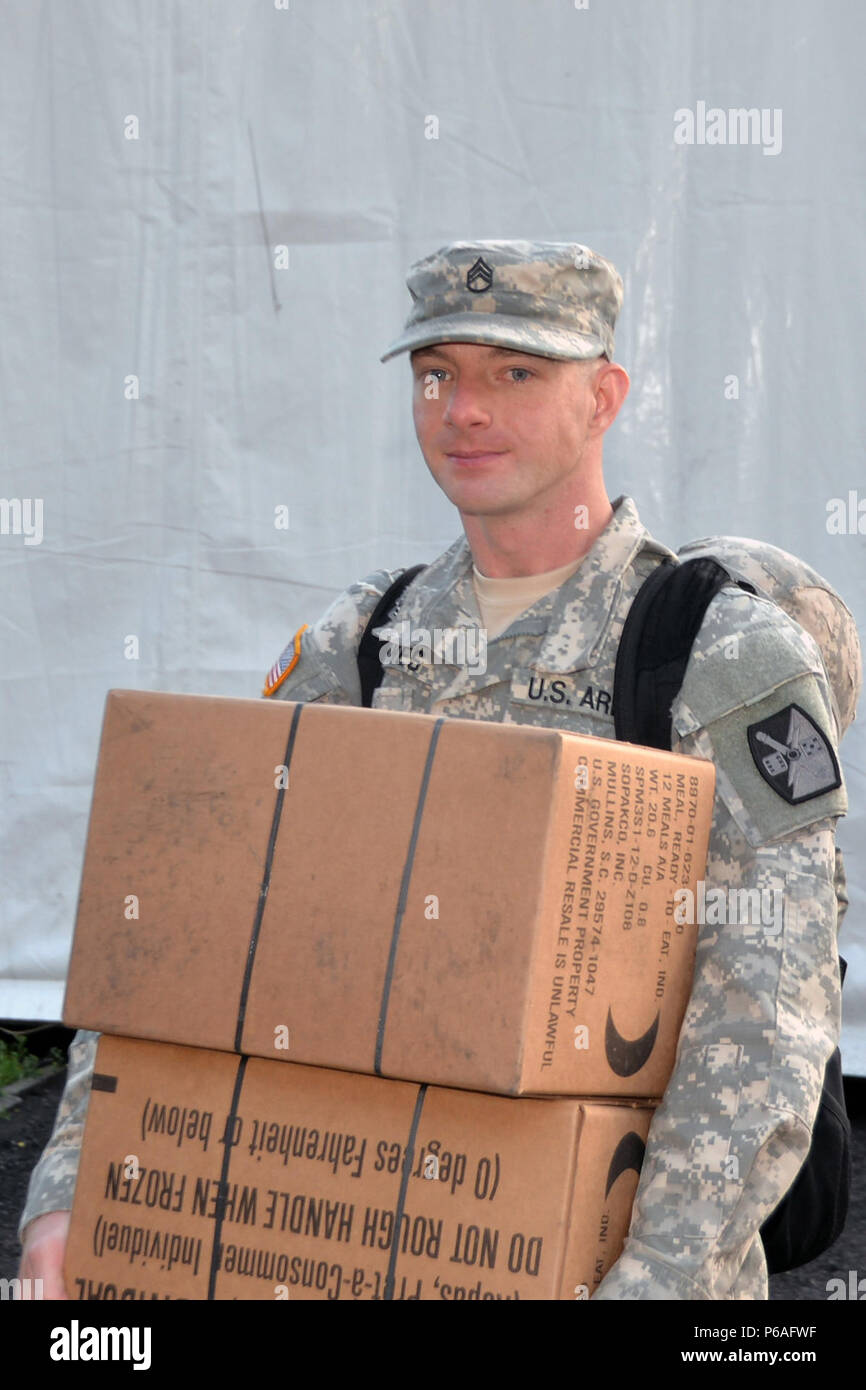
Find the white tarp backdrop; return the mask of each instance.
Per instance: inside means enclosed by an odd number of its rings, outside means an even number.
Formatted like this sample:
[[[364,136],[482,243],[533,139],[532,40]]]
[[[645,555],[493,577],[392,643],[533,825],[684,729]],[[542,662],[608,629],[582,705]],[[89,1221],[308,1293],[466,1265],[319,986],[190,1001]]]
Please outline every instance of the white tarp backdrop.
[[[341,589],[374,568],[430,560],[460,533],[459,517],[429,477],[412,429],[407,358],[378,363],[410,307],[404,279],[409,262],[456,238],[580,240],[613,260],[626,283],[615,354],[633,378],[630,396],[605,442],[607,492],[634,496],[645,524],[670,546],[718,532],[762,537],[803,556],[838,588],[862,625],[866,609],[863,443],[866,273],[862,55],[866,13],[858,0],[654,0],[213,0],[4,0],[0,57],[0,378],[3,456],[0,769],[5,859],[0,897],[0,1018],[59,1017],[105,693],[112,686],[258,697],[264,674],[301,622],[314,620]],[[843,1044],[846,1071],[866,1076],[866,708],[841,747],[851,811],[840,826],[852,898],[840,945],[849,962]],[[828,530],[828,503],[850,497],[854,525]],[[728,118],[737,107],[755,110],[754,125]],[[289,506],[289,529],[274,526],[279,506]]]

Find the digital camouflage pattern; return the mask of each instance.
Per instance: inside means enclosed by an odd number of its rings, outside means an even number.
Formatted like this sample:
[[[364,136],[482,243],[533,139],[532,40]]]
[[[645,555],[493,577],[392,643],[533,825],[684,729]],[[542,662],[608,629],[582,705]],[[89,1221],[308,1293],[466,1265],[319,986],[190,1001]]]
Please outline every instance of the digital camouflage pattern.
[[[67,1074],[51,1137],[31,1175],[26,1205],[19,1220],[19,1239],[23,1238],[25,1226],[37,1216],[56,1210],[71,1210],[74,1194],[99,1034],[86,1030],[78,1030],[68,1048]]]
[[[613,358],[615,324],[623,299],[622,279],[611,263],[581,243],[494,241],[452,242],[410,266],[406,284],[414,303],[401,334],[379,359],[383,362],[401,352],[441,342],[466,342],[513,347],[526,352],[562,359],[587,359],[604,353]]]
[[[692,541],[677,552],[680,558],[689,559],[704,555],[716,557],[736,576],[746,580],[777,602],[818,644],[829,680],[840,739],[852,722],[862,686],[862,658],[855,617],[826,579],[801,559],[773,545],[750,539],[727,536],[715,536]]]
[[[682,688],[673,708],[674,751],[715,761],[717,784],[706,874],[707,886],[782,890],[781,922],[698,926],[695,977],[670,1082],[652,1122],[626,1245],[593,1296],[599,1299],[767,1299],[769,1283],[759,1228],[785,1194],[807,1154],[827,1060],[838,1043],[841,1001],[837,951],[837,894],[844,895],[844,871],[834,848],[834,826],[848,806],[844,785],[792,806],[761,778],[748,747],[747,726],[795,702],[809,713],[835,750],[839,738],[832,695],[816,641],[773,603],[728,584],[712,600],[693,648]],[[454,662],[453,631],[481,623],[472,581],[472,555],[463,535],[415,578],[388,627],[410,633],[411,645],[386,673],[373,701],[377,708],[558,727],[587,735],[615,738],[611,701],[617,647],[629,605],[645,576],[671,551],[647,534],[631,498],[619,497],[611,520],[566,583],[537,601],[486,647],[486,663]],[[378,599],[399,571],[378,570],[342,593],[320,619],[300,632],[297,663],[270,698],[358,705],[362,698],[355,658],[360,637]],[[34,1172],[21,1227],[37,1213],[71,1204],[73,1153],[77,1152],[86,1104],[84,1071],[94,1035],[77,1034],[78,1052],[51,1141]],[[842,664],[859,664],[855,629]]]

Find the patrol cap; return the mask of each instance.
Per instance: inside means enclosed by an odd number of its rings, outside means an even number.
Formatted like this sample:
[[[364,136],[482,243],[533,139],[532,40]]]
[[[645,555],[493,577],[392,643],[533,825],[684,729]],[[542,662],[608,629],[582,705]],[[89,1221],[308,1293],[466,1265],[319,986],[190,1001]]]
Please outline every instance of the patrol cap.
[[[512,347],[527,352],[560,359],[591,359],[604,353],[613,358],[615,325],[623,297],[623,281],[612,264],[586,246],[572,242],[537,242],[518,239],[450,243],[411,265],[406,282],[414,302],[402,333],[380,358],[383,363],[400,352],[449,341]]]

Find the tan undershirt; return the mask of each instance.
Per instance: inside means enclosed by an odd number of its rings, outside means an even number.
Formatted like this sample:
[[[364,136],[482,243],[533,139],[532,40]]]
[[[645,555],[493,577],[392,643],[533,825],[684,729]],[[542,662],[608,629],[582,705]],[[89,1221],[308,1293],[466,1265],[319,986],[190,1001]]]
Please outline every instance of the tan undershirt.
[[[492,578],[484,576],[473,563],[473,585],[488,640],[493,639],[507,629],[516,618],[545,594],[558,587],[578,569],[582,557],[556,569],[535,575],[506,578]]]

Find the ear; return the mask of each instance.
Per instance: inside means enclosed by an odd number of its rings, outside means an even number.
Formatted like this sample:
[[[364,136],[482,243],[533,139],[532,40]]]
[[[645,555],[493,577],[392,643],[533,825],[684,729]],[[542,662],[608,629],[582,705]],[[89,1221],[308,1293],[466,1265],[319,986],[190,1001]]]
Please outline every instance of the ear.
[[[603,362],[599,368],[593,386],[596,397],[596,407],[593,418],[593,423],[602,430],[606,430],[616,417],[628,393],[630,386],[630,379],[627,372],[619,364],[611,362]]]

